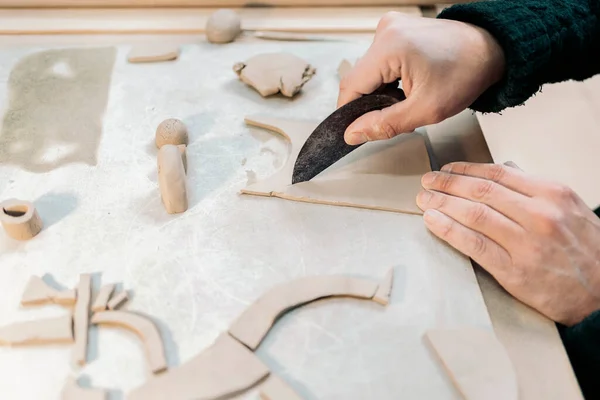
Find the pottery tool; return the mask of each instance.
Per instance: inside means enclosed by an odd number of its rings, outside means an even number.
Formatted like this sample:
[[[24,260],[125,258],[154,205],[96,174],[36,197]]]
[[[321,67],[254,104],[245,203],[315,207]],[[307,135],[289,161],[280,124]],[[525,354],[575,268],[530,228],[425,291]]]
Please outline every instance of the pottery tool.
[[[393,105],[406,98],[402,89],[398,88],[398,81],[384,86],[373,93],[359,98],[339,108],[318,125],[308,138],[301,149],[294,166],[292,177],[292,184],[308,181],[351,152],[362,145],[348,145],[344,139],[344,131],[359,117],[371,111],[380,110]]]

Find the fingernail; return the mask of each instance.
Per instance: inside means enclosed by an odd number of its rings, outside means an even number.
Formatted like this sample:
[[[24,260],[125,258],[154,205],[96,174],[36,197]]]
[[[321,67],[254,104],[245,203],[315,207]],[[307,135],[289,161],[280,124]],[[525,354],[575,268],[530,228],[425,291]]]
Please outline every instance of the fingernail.
[[[422,184],[423,186],[427,185],[431,185],[434,181],[436,176],[434,172],[427,172],[422,178]]]
[[[443,218],[442,213],[437,210],[433,209],[429,209],[424,212],[423,217],[426,223],[436,223],[440,221]]]
[[[439,170],[445,172],[450,172],[452,168],[452,165],[451,164],[447,164],[443,166],[443,167]]]
[[[432,194],[430,191],[426,190],[421,190],[418,194],[417,199],[417,203],[421,205],[425,205],[428,204],[432,196]]]
[[[347,144],[352,145],[356,145],[364,143],[368,141],[367,137],[364,133],[360,132],[353,132],[349,134],[348,134],[346,138],[346,140]]]

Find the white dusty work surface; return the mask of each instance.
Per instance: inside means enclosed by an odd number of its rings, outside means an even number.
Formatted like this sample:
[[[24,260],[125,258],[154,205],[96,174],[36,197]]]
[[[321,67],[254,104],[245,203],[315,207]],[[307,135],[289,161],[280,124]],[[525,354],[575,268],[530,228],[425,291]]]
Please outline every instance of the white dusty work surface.
[[[368,301],[341,299],[320,301],[285,315],[258,350],[260,357],[307,399],[454,399],[459,397],[421,338],[426,328],[470,325],[492,328],[473,270],[445,246],[426,246],[434,240],[417,216],[310,204],[238,194],[248,180],[268,176],[285,162],[287,143],[265,131],[245,127],[242,117],[254,114],[321,120],[334,110],[337,91],[336,67],[343,57],[360,57],[369,43],[291,43],[265,42],[250,46],[238,43],[220,47],[203,44],[184,46],[178,62],[134,65],[126,62],[128,46],[79,49],[14,48],[0,53],[0,101],[3,117],[0,135],[0,199],[15,197],[34,201],[45,224],[43,232],[30,242],[18,243],[0,233],[0,325],[66,312],[58,308],[20,309],[20,296],[30,275],[49,273],[61,285],[76,287],[79,272],[101,273],[102,283],[120,282],[134,294],[127,308],[150,315],[158,323],[167,349],[169,366],[181,364],[207,347],[255,299],[275,284],[306,275],[345,274],[380,280],[392,265],[396,274],[391,304],[386,308]],[[137,338],[125,331],[93,328],[90,333],[89,364],[80,370],[70,366],[72,345],[23,348],[0,348],[0,392],[5,399],[56,399],[68,374],[88,374],[93,386],[126,392],[142,384],[148,376],[145,356]],[[257,53],[286,48],[317,66],[317,74],[294,101],[278,97],[264,99],[237,79],[230,66]],[[191,130],[187,157],[190,209],[182,215],[166,215],[158,190],[153,130],[167,117],[181,118]]]

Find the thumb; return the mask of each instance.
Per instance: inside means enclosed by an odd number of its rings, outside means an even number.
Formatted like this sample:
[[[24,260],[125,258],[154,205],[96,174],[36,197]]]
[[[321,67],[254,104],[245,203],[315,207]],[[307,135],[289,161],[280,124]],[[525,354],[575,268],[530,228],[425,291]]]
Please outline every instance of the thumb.
[[[432,123],[427,108],[422,106],[417,97],[411,96],[405,100],[384,109],[367,113],[362,116],[352,123],[345,131],[344,138],[347,144],[352,145],[356,145],[371,141],[389,139],[399,134],[412,132],[419,127]]]

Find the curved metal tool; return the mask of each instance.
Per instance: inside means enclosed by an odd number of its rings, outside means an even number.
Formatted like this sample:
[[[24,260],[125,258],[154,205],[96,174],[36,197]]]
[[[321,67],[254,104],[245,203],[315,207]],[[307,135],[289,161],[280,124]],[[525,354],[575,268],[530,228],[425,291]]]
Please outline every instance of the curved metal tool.
[[[384,86],[375,92],[357,99],[341,107],[324,120],[313,132],[306,141],[299,153],[295,163],[292,178],[292,184],[308,181],[361,145],[348,145],[344,139],[344,132],[356,119],[369,112],[384,109],[406,98],[402,89],[398,88],[398,81]]]

